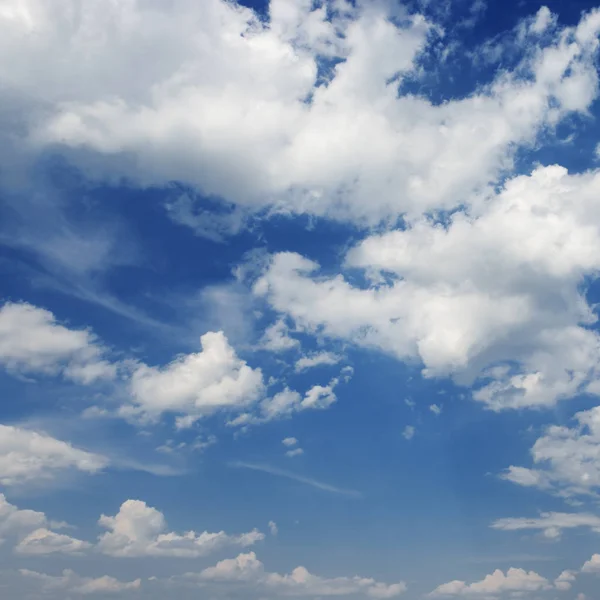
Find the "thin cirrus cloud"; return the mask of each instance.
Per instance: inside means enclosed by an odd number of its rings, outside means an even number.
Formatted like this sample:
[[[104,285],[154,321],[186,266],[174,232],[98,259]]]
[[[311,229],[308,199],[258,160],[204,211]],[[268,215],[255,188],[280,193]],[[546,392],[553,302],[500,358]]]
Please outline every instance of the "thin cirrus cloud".
[[[289,479],[330,493],[353,497],[362,497],[361,492],[355,490],[340,488],[336,486],[313,479],[314,478],[305,477],[289,471],[267,465],[250,463],[242,461],[234,461],[229,463],[230,467],[238,469],[244,469],[261,472],[278,477]]]

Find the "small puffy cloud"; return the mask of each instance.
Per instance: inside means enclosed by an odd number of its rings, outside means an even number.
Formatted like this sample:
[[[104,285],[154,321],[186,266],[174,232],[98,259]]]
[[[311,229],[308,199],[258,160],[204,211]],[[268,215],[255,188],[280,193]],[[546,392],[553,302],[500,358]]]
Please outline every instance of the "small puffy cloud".
[[[278,532],[278,528],[277,524],[273,521],[269,521],[268,525],[271,535],[276,536],[277,536]]]
[[[104,350],[89,331],[70,329],[58,323],[51,312],[26,303],[12,303],[8,302],[0,308],[0,363],[10,372],[29,374],[62,375],[66,378],[82,384],[88,384],[100,379],[112,379],[116,373],[116,367],[102,358]]]
[[[107,555],[118,557],[138,557],[147,556],[193,558],[203,556],[225,548],[250,546],[264,539],[264,535],[256,530],[236,536],[229,535],[222,531],[217,533],[187,531],[182,534],[167,531],[167,525],[163,514],[155,508],[147,506],[145,502],[137,500],[128,500],[122,504],[116,516],[101,516],[98,524],[109,531],[99,537],[97,549]]]
[[[600,489],[600,463],[597,459],[600,453],[600,406],[577,413],[574,418],[576,422],[575,427],[559,426],[549,426],[542,436],[538,438],[531,449],[531,454],[535,468],[511,466],[501,477],[519,485],[549,490],[562,496],[587,495],[597,493]]]
[[[576,579],[576,575],[573,571],[565,570],[555,579],[554,584],[556,588],[561,591],[567,591],[571,589],[573,583]]]
[[[55,478],[61,471],[73,469],[88,473],[97,473],[107,466],[109,461],[103,456],[79,449],[66,442],[54,438],[46,434],[14,426],[0,425],[0,483],[7,486]]]
[[[559,539],[564,529],[585,528],[591,529],[594,533],[600,533],[600,516],[587,513],[570,513],[548,512],[542,514],[537,518],[505,518],[499,519],[492,523],[491,527],[498,530],[511,531],[536,530],[541,531],[546,538],[551,539]]]
[[[585,562],[581,570],[582,573],[600,573],[600,554],[594,554],[589,560]]]
[[[413,426],[406,426],[403,431],[402,435],[406,440],[410,440],[414,437],[415,433],[415,427]]]
[[[34,530],[19,542],[15,549],[18,554],[29,555],[44,555],[60,553],[65,554],[78,554],[90,548],[92,544],[66,535],[57,533],[44,528]]]
[[[321,352],[302,357],[295,363],[295,372],[301,372],[315,367],[329,365],[335,365],[341,361],[342,357],[331,352]]]
[[[284,320],[280,319],[275,323],[267,328],[259,344],[260,348],[273,352],[283,352],[298,348],[300,347],[300,341],[289,336],[289,330]]]
[[[221,410],[238,411],[252,404],[262,396],[264,389],[263,375],[260,369],[253,369],[237,356],[223,332],[208,332],[201,337],[202,352],[183,355],[164,367],[151,367],[143,364],[137,365],[132,374],[130,382],[131,404],[122,407],[121,412],[124,416],[154,420],[167,411],[185,417],[189,417],[188,425],[194,420]]]
[[[292,447],[298,444],[298,440],[296,438],[292,437],[287,437],[282,440],[282,444],[287,447]]]
[[[439,416],[442,412],[442,407],[441,405],[433,404],[429,406],[429,410],[436,416]]]
[[[288,450],[285,454],[286,456],[290,458],[300,456],[304,454],[304,450],[301,448],[294,448],[296,449]]]
[[[311,574],[305,567],[296,567],[291,573],[283,575],[266,571],[262,562],[258,560],[254,551],[246,554],[241,554],[236,558],[223,560],[213,567],[208,568],[199,573],[189,573],[185,575],[185,579],[199,582],[226,583],[234,582],[251,584],[261,590],[265,595],[308,597],[345,596],[358,595],[374,598],[395,598],[406,591],[406,585],[402,582],[389,585],[374,580],[370,578],[349,577],[326,578]]]
[[[95,578],[80,577],[71,570],[64,570],[61,576],[53,576],[25,569],[21,569],[20,574],[24,577],[36,582],[40,585],[42,589],[47,591],[62,590],[66,593],[85,595],[94,594],[109,594],[118,593],[129,590],[138,590],[141,586],[140,578],[130,582],[122,582],[112,577],[106,576]]]
[[[228,423],[232,426],[241,426],[262,423],[290,417],[296,413],[308,410],[323,410],[328,408],[338,400],[334,390],[339,383],[339,378],[333,378],[327,386],[315,385],[307,390],[304,397],[297,391],[286,388],[270,397],[261,401],[257,407],[257,414],[243,413]]]
[[[528,592],[536,592],[551,589],[550,583],[543,577],[535,572],[511,567],[506,573],[500,570],[496,570],[491,574],[487,575],[483,580],[468,584],[463,581],[456,580],[439,586],[428,595],[432,597],[475,596],[485,597],[494,596],[504,593],[516,595]]]

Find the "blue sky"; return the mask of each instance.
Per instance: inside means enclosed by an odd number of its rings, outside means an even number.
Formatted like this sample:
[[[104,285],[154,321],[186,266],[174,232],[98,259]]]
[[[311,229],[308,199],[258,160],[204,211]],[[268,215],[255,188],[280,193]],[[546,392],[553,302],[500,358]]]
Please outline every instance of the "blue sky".
[[[600,261],[599,78],[600,13],[592,2],[393,1],[386,0],[161,1],[149,0],[5,0],[0,3],[0,472],[0,585],[3,599],[158,598],[254,600],[289,598],[435,598],[595,600],[600,576],[600,334],[597,323]]]

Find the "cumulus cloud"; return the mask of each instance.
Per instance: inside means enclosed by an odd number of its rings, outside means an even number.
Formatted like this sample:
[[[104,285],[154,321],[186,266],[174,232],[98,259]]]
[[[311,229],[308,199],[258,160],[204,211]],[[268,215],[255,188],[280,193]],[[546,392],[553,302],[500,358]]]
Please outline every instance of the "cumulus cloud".
[[[143,420],[155,420],[164,413],[174,413],[187,418],[185,422],[189,426],[197,419],[220,410],[239,411],[255,402],[264,394],[264,384],[261,370],[252,368],[239,358],[222,332],[208,332],[200,338],[202,348],[201,352],[183,355],[164,367],[152,367],[142,364],[137,365],[132,374],[129,385],[131,394],[131,404],[122,407],[121,414],[128,417],[139,418]]]
[[[338,400],[334,390],[339,383],[339,378],[333,378],[327,386],[315,385],[308,389],[303,396],[298,392],[287,387],[270,397],[266,398],[259,403],[256,413],[243,413],[228,423],[232,426],[243,426],[262,423],[290,417],[296,413],[308,410],[323,410],[328,408]]]
[[[298,444],[298,440],[296,438],[292,437],[287,437],[282,440],[282,444],[287,447],[292,447],[297,445]]]
[[[295,368],[296,372],[301,372],[315,367],[329,365],[334,365],[340,362],[343,357],[331,352],[321,352],[302,357],[296,361]]]
[[[278,312],[288,316],[299,330],[386,352],[402,360],[421,360],[425,377],[452,375],[459,384],[476,386],[473,398],[493,410],[548,406],[581,392],[596,393],[599,389],[600,336],[589,327],[596,319],[580,285],[586,275],[592,276],[600,266],[600,233],[596,198],[600,190],[600,171],[570,176],[562,166],[538,167],[533,173],[508,180],[499,192],[489,193],[484,204],[468,213],[458,211],[443,224],[431,219],[419,219],[404,229],[370,236],[346,253],[345,266],[361,270],[371,283],[358,288],[342,275],[320,275],[318,263],[294,253],[277,253],[254,285],[254,293],[263,298]]]
[[[589,560],[585,562],[581,570],[584,573],[600,573],[600,554],[594,554]]]
[[[573,571],[565,570],[555,579],[554,584],[557,589],[563,591],[567,591],[571,589],[573,583],[576,579],[576,575]]]
[[[575,414],[576,426],[572,427],[554,425],[547,428],[543,435],[538,438],[531,449],[531,454],[535,468],[511,466],[501,477],[516,484],[548,490],[558,495],[565,496],[597,494],[600,487],[600,425],[600,406]]]
[[[103,350],[90,331],[70,329],[58,323],[52,313],[44,309],[25,303],[8,303],[4,304],[0,309],[0,363],[10,372],[30,374],[62,375],[66,378],[82,384],[88,384],[99,379],[115,377],[116,367],[102,358]]]
[[[43,555],[60,553],[65,554],[74,554],[79,553],[91,547],[91,544],[72,537],[54,532],[49,528],[59,528],[67,524],[49,521],[44,513],[26,509],[21,509],[7,501],[5,495],[0,493],[0,544],[5,542],[8,537],[17,543],[14,549],[17,554],[26,555]]]
[[[548,512],[542,514],[537,518],[506,518],[498,519],[490,526],[495,529],[509,531],[536,530],[540,530],[547,539],[559,539],[564,529],[587,528],[596,533],[600,533],[600,517],[589,513],[570,513]]]
[[[182,534],[167,531],[167,526],[163,513],[139,500],[128,500],[122,504],[118,513],[114,516],[102,515],[98,524],[109,531],[100,536],[97,546],[98,550],[107,555],[118,557],[140,557],[145,556],[193,558],[203,556],[225,548],[250,546],[264,539],[264,534],[256,530],[236,536],[229,535],[222,531],[217,533],[187,531]]]
[[[284,320],[279,318],[279,320],[267,328],[261,339],[259,346],[264,349],[273,352],[282,352],[299,348],[301,343],[296,339],[289,336],[289,330]]]
[[[326,578],[311,574],[306,568],[300,566],[294,569],[291,573],[282,575],[265,571],[263,563],[258,560],[254,551],[246,554],[240,554],[237,558],[223,560],[213,567],[206,568],[201,573],[188,573],[183,578],[201,583],[207,582],[216,583],[250,583],[261,590],[264,594],[279,596],[316,597],[359,595],[373,598],[394,598],[406,591],[406,584],[402,582],[388,585],[370,578],[348,577]]]
[[[68,593],[85,595],[92,594],[109,594],[118,593],[129,590],[138,590],[141,586],[140,578],[130,582],[122,582],[112,577],[106,576],[95,578],[82,577],[78,575],[71,570],[64,570],[61,576],[53,576],[25,569],[19,571],[22,576],[31,580],[39,584],[43,590],[51,591],[58,590],[62,590]]]
[[[440,585],[428,595],[432,597],[473,596],[487,597],[499,595],[505,593],[516,595],[527,592],[536,592],[553,588],[548,580],[535,572],[511,567],[506,573],[500,570],[496,570],[491,574],[487,575],[480,581],[468,584],[464,581],[457,580]]]
[[[20,541],[15,550],[18,554],[27,555],[44,555],[60,553],[65,554],[78,554],[90,548],[91,544],[64,534],[60,534],[44,528],[40,528],[32,532]]]
[[[406,213],[413,216],[434,209],[456,207],[510,166],[516,148],[534,142],[538,133],[574,112],[584,112],[597,94],[597,78],[594,61],[599,23],[595,13],[585,15],[577,26],[563,29],[548,26],[554,16],[541,13],[518,41],[522,60],[513,73],[501,69],[493,81],[470,95],[438,105],[421,96],[398,91],[408,76],[414,75],[421,55],[439,40],[436,25],[389,2],[334,2],[321,5],[270,0],[267,20],[260,20],[252,10],[224,0],[176,0],[168,5],[145,3],[106,5],[100,0],[72,3],[62,0],[50,10],[42,0],[10,0],[0,19],[0,55],[18,58],[2,62],[0,73],[7,89],[5,113],[13,115],[11,130],[21,131],[23,151],[37,152],[51,145],[61,147],[70,159],[96,176],[121,177],[146,186],[181,180],[199,188],[204,195],[219,198],[252,211],[268,208],[287,213],[305,213],[371,224]],[[173,217],[201,231],[235,230],[239,217],[226,214],[221,229],[192,201],[172,204]],[[324,73],[319,67],[325,59],[336,64]],[[26,69],[29,64],[39,64],[39,76]]]
[[[33,482],[37,482],[54,478],[62,471],[75,469],[87,473],[96,473],[108,466],[109,462],[107,458],[75,447],[68,443],[54,438],[43,433],[8,425],[0,425],[0,484],[7,486]]]

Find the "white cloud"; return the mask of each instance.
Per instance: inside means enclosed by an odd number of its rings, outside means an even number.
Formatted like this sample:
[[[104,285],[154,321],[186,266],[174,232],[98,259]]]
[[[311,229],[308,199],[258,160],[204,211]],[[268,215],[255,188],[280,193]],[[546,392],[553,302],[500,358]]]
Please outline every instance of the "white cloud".
[[[58,143],[69,157],[99,176],[126,177],[145,186],[180,180],[197,185],[205,196],[220,197],[254,211],[273,206],[277,211],[314,214],[372,223],[407,212],[414,215],[433,209],[455,207],[509,166],[516,148],[533,142],[542,128],[551,126],[575,110],[583,113],[596,95],[597,78],[593,60],[598,24],[593,14],[583,18],[577,27],[554,31],[542,48],[538,33],[543,29],[550,35],[549,16],[540,13],[519,44],[524,58],[513,73],[501,70],[494,81],[467,97],[437,105],[426,98],[397,92],[401,83],[415,71],[422,51],[443,43],[432,24],[387,2],[359,3],[335,14],[306,2],[292,6],[283,0],[271,0],[269,22],[261,22],[251,10],[223,0],[177,0],[170,4],[113,4],[108,10],[101,0],[60,1],[50,11],[42,0],[10,0],[0,20],[0,56],[18,57],[1,63],[0,74],[8,92],[6,114],[14,115],[11,130],[25,131],[26,148],[33,152]],[[201,230],[207,215],[189,203],[173,204],[174,218]],[[340,61],[321,81],[317,62],[323,57]],[[224,214],[223,230],[236,229],[240,217]],[[29,64],[38,64],[40,76],[27,70]]]
[[[349,489],[345,489],[307,477],[282,469],[265,465],[237,461],[229,464],[230,467],[236,468],[247,469],[269,474],[274,476],[288,479],[325,491],[336,494],[352,497],[357,497],[361,496],[360,492]]]
[[[282,352],[294,349],[299,348],[300,344],[298,340],[291,337],[288,335],[289,330],[283,319],[279,319],[277,322],[267,328],[260,342],[259,346],[264,349],[274,352]]]
[[[32,532],[20,541],[15,550],[18,554],[29,555],[45,555],[58,553],[69,554],[78,554],[90,548],[91,544],[64,534],[60,534],[44,528],[40,528]]]
[[[509,568],[505,575],[501,570],[495,570],[491,575],[486,575],[484,579],[470,584],[457,580],[438,586],[429,596],[479,596],[483,597],[494,596],[507,592],[513,595],[525,592],[534,592],[551,589],[551,586],[547,579],[534,572],[516,568]]]
[[[576,579],[576,576],[574,572],[567,570],[565,570],[555,579],[554,584],[557,589],[563,591],[567,591],[571,589],[573,583]]]
[[[415,434],[415,427],[413,426],[406,426],[403,431],[402,433],[403,437],[407,440],[409,440],[413,438]]]
[[[340,362],[343,357],[331,352],[322,352],[302,357],[295,363],[295,372],[301,372],[315,367],[327,365],[334,365]]]
[[[589,560],[585,562],[580,572],[587,573],[600,573],[600,554],[594,554]]]
[[[59,553],[66,554],[74,554],[79,553],[91,547],[91,544],[72,537],[54,532],[50,528],[57,529],[68,524],[49,521],[44,513],[26,509],[20,509],[7,501],[5,495],[0,493],[0,545],[8,538],[17,543],[13,550],[18,554],[27,555],[43,555]]]
[[[0,493],[0,535],[13,534],[18,535],[25,532],[31,531],[43,526],[47,523],[46,515],[41,512],[30,510],[22,510],[7,501],[5,495]]]
[[[270,397],[261,401],[257,408],[258,414],[243,413],[228,423],[232,426],[242,426],[267,422],[292,416],[293,414],[307,410],[323,410],[328,408],[338,400],[334,391],[340,380],[334,377],[327,386],[315,385],[307,390],[303,398],[297,391],[286,388]]]
[[[273,521],[269,521],[268,525],[271,535],[276,536],[278,535],[278,528],[277,524]]]
[[[442,407],[441,405],[433,404],[429,406],[429,410],[436,416],[439,416],[442,412]]]
[[[245,554],[240,554],[237,558],[220,561],[216,566],[205,569],[200,574],[190,573],[184,575],[185,579],[202,582],[223,583],[247,583],[259,588],[261,592],[269,595],[307,597],[345,596],[358,594],[372,598],[393,598],[402,594],[406,589],[404,582],[388,585],[369,578],[351,577],[323,578],[312,574],[304,567],[297,567],[291,573],[282,575],[265,571],[264,566],[257,558],[254,552]]]
[[[498,193],[489,193],[481,206],[452,215],[445,226],[427,219],[413,221],[407,228],[369,237],[346,254],[345,265],[361,269],[371,281],[371,286],[355,287],[341,275],[321,276],[318,264],[294,253],[277,253],[254,286],[254,293],[264,298],[277,312],[289,316],[297,330],[380,350],[403,360],[421,360],[425,377],[453,376],[458,384],[477,386],[473,398],[493,410],[548,406],[582,392],[599,392],[600,336],[588,327],[596,318],[579,284],[585,275],[593,276],[600,267],[600,216],[595,199],[600,191],[600,171],[570,176],[561,166],[539,167],[530,175],[511,178]]]
[[[298,444],[298,440],[296,438],[292,437],[287,437],[282,440],[282,444],[287,447],[292,447]]]
[[[97,473],[108,465],[108,461],[105,457],[76,448],[67,442],[61,441],[43,433],[8,425],[0,425],[0,483],[7,486],[40,481],[54,478],[63,470],[74,469],[88,473]]]
[[[51,312],[26,303],[8,303],[4,304],[0,309],[0,362],[9,372],[54,375],[61,373],[65,377],[82,384],[88,384],[99,379],[115,377],[116,367],[102,358],[103,350],[89,331],[70,329],[58,323]]]
[[[201,352],[183,355],[164,367],[152,367],[142,364],[137,366],[131,376],[130,385],[132,404],[123,406],[120,413],[125,416],[154,420],[164,413],[169,412],[189,417],[186,422],[189,426],[194,420],[221,410],[238,411],[249,406],[262,396],[264,389],[262,370],[249,367],[246,362],[239,358],[222,332],[209,332],[200,337],[202,348]]]
[[[288,451],[284,454],[288,457],[291,458],[298,456],[300,456],[304,454],[304,450],[301,448],[296,448]]]
[[[549,512],[543,513],[537,518],[504,518],[496,520],[491,526],[491,528],[508,531],[535,530],[540,530],[546,538],[552,539],[556,539],[560,537],[564,529],[570,529],[583,527],[591,529],[594,533],[600,533],[600,517],[589,513],[570,513]]]
[[[182,534],[167,531],[167,525],[163,514],[155,508],[147,506],[145,502],[137,500],[128,500],[122,504],[116,516],[101,516],[98,523],[109,531],[100,536],[97,546],[98,550],[107,555],[119,557],[134,557],[149,556],[193,558],[203,556],[225,548],[250,546],[264,539],[264,535],[256,530],[236,536],[229,535],[222,531],[217,533],[187,531]]]
[[[596,494],[600,488],[600,418],[600,406],[575,414],[577,425],[571,428],[564,426],[549,426],[541,437],[537,439],[531,450],[532,459],[537,468],[528,468],[511,466],[501,477],[517,484],[551,490],[559,495],[570,496],[581,494]]]
[[[95,578],[80,577],[71,570],[64,570],[61,576],[52,576],[25,569],[20,570],[21,575],[34,581],[39,583],[45,591],[63,590],[68,593],[85,595],[98,593],[101,594],[107,594],[118,593],[129,590],[138,590],[141,586],[140,578],[130,582],[122,582],[112,577],[106,576]]]

